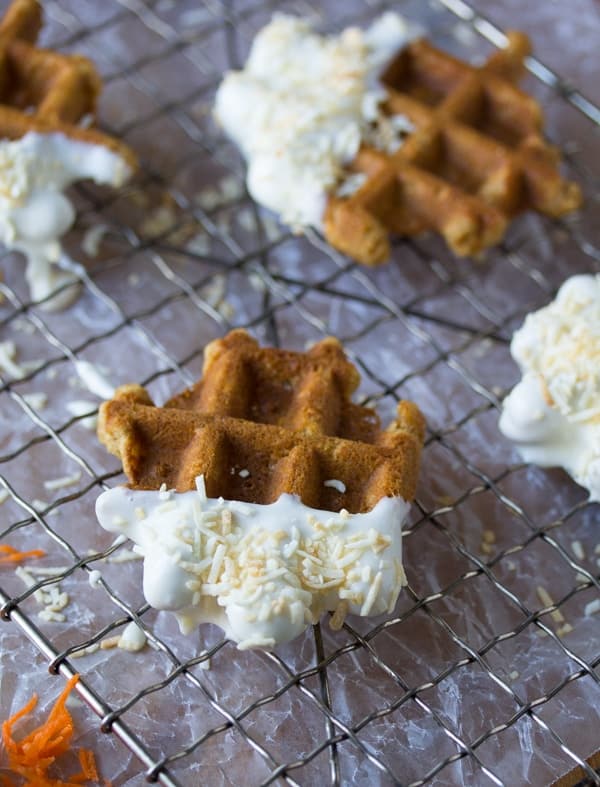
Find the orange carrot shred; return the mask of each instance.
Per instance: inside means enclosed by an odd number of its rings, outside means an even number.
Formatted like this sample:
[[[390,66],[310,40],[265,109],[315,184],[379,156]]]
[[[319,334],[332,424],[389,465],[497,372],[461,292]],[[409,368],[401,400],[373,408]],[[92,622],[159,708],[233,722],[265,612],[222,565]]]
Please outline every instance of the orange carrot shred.
[[[28,558],[35,558],[44,557],[47,553],[41,549],[36,549],[25,551],[20,551],[7,544],[0,544],[0,553],[4,553],[0,558],[0,563],[19,562]]]
[[[78,754],[83,773],[87,779],[98,781],[98,774],[94,755],[91,750],[81,749]]]
[[[13,727],[22,718],[31,712],[37,704],[37,696],[33,695],[29,702],[2,724],[2,739],[8,756],[10,771],[25,778],[24,787],[76,787],[86,781],[99,781],[93,752],[86,750],[79,750],[78,755],[83,770],[68,781],[55,780],[48,776],[47,772],[59,756],[69,750],[74,730],[72,717],[66,707],[67,698],[80,677],[76,674],[67,683],[50,712],[46,720],[18,742],[13,738]],[[14,787],[13,782],[7,779],[3,782],[8,787]]]

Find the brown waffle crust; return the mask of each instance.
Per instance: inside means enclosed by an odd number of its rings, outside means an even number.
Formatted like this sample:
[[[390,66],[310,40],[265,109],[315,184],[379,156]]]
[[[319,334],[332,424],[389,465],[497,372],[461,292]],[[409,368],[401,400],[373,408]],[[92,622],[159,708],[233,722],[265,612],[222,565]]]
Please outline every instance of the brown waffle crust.
[[[358,374],[335,339],[326,339],[306,354],[261,348],[241,330],[207,346],[203,379],[195,387],[172,399],[163,407],[155,406],[144,388],[134,385],[120,387],[112,400],[101,405],[98,432],[99,438],[110,452],[121,458],[131,489],[158,489],[163,483],[179,492],[194,489],[196,476],[204,474],[208,496],[257,503],[271,503],[283,493],[297,494],[306,505],[327,510],[369,511],[383,496],[399,496],[410,501],[414,496],[425,426],[421,413],[413,402],[399,402],[397,418],[386,430],[380,430],[378,416],[368,408],[352,404],[348,398],[358,383]],[[319,369],[330,369],[324,388],[316,384]],[[237,398],[235,388],[244,388],[243,378],[251,392]],[[223,384],[223,406],[216,407],[216,393]],[[286,390],[285,402],[278,402],[278,390]],[[359,426],[348,423],[352,414],[358,415]],[[299,384],[285,385],[286,375]],[[343,486],[324,484],[331,480],[341,482]]]
[[[304,353],[260,347],[257,341],[243,330],[234,330],[225,337],[211,342],[205,349],[202,379],[190,389],[170,399],[165,406],[193,410],[206,414],[223,415],[315,434],[323,434],[372,443],[379,429],[379,420],[372,409],[354,404],[349,400],[361,380],[358,371],[347,359],[339,342],[330,337],[320,342]]]
[[[93,64],[87,58],[77,55],[67,55],[35,47],[42,24],[42,6],[37,0],[13,0],[0,23],[0,138],[17,139],[29,132],[46,133],[59,132],[74,139],[92,144],[100,144],[121,155],[132,169],[137,166],[136,156],[128,146],[116,139],[96,129],[77,125],[84,119],[95,118],[97,100],[102,88],[102,82]]]
[[[423,39],[408,44],[381,76],[389,96],[384,110],[390,115],[400,114],[408,117],[414,128],[397,152],[390,155],[363,145],[350,170],[368,176],[360,189],[347,198],[331,197],[325,214],[325,234],[331,244],[364,264],[374,265],[385,261],[390,254],[389,232],[409,237],[430,229],[441,234],[452,250],[460,256],[474,256],[501,241],[511,217],[528,209],[556,217],[579,208],[582,198],[579,186],[562,178],[559,172],[560,155],[542,136],[543,116],[539,103],[515,86],[531,47],[526,35],[510,31],[507,46],[493,54],[483,66],[471,66],[439,50]]]

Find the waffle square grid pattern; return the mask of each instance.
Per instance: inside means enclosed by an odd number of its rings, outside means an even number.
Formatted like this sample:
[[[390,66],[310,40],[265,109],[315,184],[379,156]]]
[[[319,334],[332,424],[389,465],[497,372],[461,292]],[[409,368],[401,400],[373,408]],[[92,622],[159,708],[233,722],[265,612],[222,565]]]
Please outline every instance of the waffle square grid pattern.
[[[73,188],[79,221],[65,239],[70,255],[81,262],[82,297],[62,314],[46,313],[30,300],[17,254],[0,258],[0,543],[46,550],[47,557],[24,567],[32,583],[0,563],[0,606],[10,622],[0,624],[1,707],[4,714],[16,711],[36,689],[48,663],[65,677],[77,670],[84,704],[75,711],[77,726],[97,750],[102,775],[118,784],[136,783],[142,772],[164,784],[549,784],[578,767],[568,783],[600,781],[585,761],[596,749],[600,692],[598,636],[600,597],[597,510],[563,472],[526,466],[497,429],[500,402],[519,377],[507,345],[526,314],[548,303],[567,276],[600,270],[600,244],[593,216],[598,110],[579,92],[532,59],[526,88],[542,103],[551,140],[565,155],[565,176],[581,185],[585,198],[581,214],[565,219],[521,216],[482,262],[456,261],[437,237],[392,241],[391,264],[367,270],[333,250],[317,233],[295,236],[246,196],[243,160],[211,120],[212,99],[224,71],[242,65],[254,35],[269,20],[275,4],[264,2],[83,2],[47,2],[40,45],[66,54],[80,53],[93,61],[104,80],[98,126],[136,150],[141,164],[137,181],[121,191],[106,192],[84,183]],[[239,326],[268,344],[302,350],[329,335],[337,336],[361,376],[357,403],[374,407],[386,424],[402,398],[417,402],[429,422],[416,502],[402,542],[408,583],[392,616],[347,619],[340,631],[331,631],[326,619],[299,640],[269,653],[236,651],[214,626],[184,638],[172,621],[148,607],[140,591],[141,564],[94,521],[94,502],[101,490],[124,482],[120,462],[105,451],[89,428],[102,398],[111,398],[111,387],[138,380],[161,403],[200,379],[203,346]],[[484,62],[502,34],[459,0],[404,1],[393,8],[425,24],[435,46],[474,62]],[[277,9],[316,16],[318,29],[335,32],[350,24],[367,25],[384,5],[285,2]],[[144,631],[149,645],[136,654],[111,646],[133,619]],[[100,397],[81,382],[88,361],[109,383]],[[40,653],[30,681],[22,674],[26,633]],[[42,616],[53,588],[69,597],[57,620]],[[46,679],[55,697],[62,679]],[[99,726],[115,735],[97,737]]]

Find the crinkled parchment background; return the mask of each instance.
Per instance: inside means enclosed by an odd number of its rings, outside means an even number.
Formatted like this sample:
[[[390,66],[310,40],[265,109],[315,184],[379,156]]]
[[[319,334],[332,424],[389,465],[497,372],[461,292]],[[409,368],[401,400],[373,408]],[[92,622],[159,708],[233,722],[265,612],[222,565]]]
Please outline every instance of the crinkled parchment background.
[[[80,386],[66,348],[102,367],[112,383],[146,382],[158,402],[198,377],[203,345],[233,326],[246,326],[262,339],[298,349],[328,333],[339,336],[364,373],[360,393],[388,417],[398,396],[416,399],[430,422],[417,506],[405,540],[405,563],[411,589],[400,598],[394,622],[360,646],[360,639],[382,621],[351,620],[338,634],[322,626],[333,715],[353,733],[340,739],[336,752],[342,784],[371,785],[420,780],[458,750],[448,731],[474,748],[478,761],[471,754],[444,767],[430,779],[435,784],[491,784],[482,765],[504,784],[547,785],[574,765],[546,724],[581,758],[597,749],[600,699],[597,671],[588,671],[600,655],[600,616],[584,616],[585,604],[600,597],[588,576],[597,575],[598,506],[585,506],[585,494],[561,472],[525,467],[497,429],[497,403],[519,376],[508,354],[508,339],[526,312],[547,302],[565,277],[598,265],[576,240],[595,240],[593,186],[598,177],[598,138],[590,121],[532,78],[527,84],[546,106],[549,135],[567,148],[589,198],[584,213],[567,227],[527,216],[514,224],[507,246],[478,263],[453,260],[434,238],[396,246],[391,264],[372,271],[350,265],[313,239],[292,236],[268,215],[254,209],[242,190],[243,163],[209,117],[212,98],[222,70],[244,60],[251,38],[277,7],[314,15],[326,30],[356,19],[365,23],[381,7],[374,3],[221,2],[59,0],[45,4],[48,20],[42,42],[92,56],[105,78],[100,124],[124,137],[138,152],[144,168],[137,182],[119,195],[85,185],[74,190],[81,215],[68,243],[71,255],[86,265],[89,276],[81,298],[62,314],[18,307],[27,300],[19,257],[4,255],[0,265],[7,288],[0,310],[0,341],[14,340],[19,362],[44,364],[22,381],[0,388],[0,473],[20,501],[63,501],[40,523],[12,497],[0,507],[0,539],[22,548],[41,545],[49,555],[38,564],[68,567],[87,554],[108,549],[111,539],[95,523],[94,505],[104,473],[110,486],[121,481],[118,464],[65,408],[73,399],[99,400]],[[330,777],[330,736],[322,706],[313,632],[270,655],[238,652],[212,628],[185,639],[167,616],[146,610],[142,622],[171,652],[148,648],[137,654],[107,649],[72,662],[91,688],[114,710],[172,673],[175,665],[217,645],[209,672],[195,666],[131,705],[121,716],[154,757],[173,755],[215,728],[194,752],[173,763],[169,772],[183,784],[259,784],[274,768],[316,754],[289,774],[301,784],[326,784]],[[530,32],[539,57],[596,100],[600,17],[595,0],[537,3],[478,1],[476,6],[498,24]],[[90,587],[85,569],[78,568],[60,583],[71,599],[65,623],[41,622],[33,597],[20,604],[57,651],[76,646],[125,618],[115,599],[136,610],[142,607],[141,564],[95,561],[109,589]],[[39,691],[41,715],[62,688],[63,679],[47,676],[47,662],[14,623],[0,623],[0,709],[5,717]],[[99,733],[98,719],[86,705],[74,702],[78,744],[96,750],[103,777],[118,785],[143,783],[141,765],[114,736]],[[429,23],[435,41],[473,59],[485,51],[481,38],[435,3],[407,2],[396,7]],[[545,636],[531,616],[543,607],[535,589],[540,585],[561,603],[562,623],[546,614],[539,619],[552,633]],[[107,225],[96,258],[85,254],[81,245],[88,227]],[[20,395],[43,392],[49,397],[39,423],[22,405]],[[43,482],[79,470],[82,478],[72,487],[49,493]],[[10,568],[2,567],[0,585],[6,594],[19,595],[25,588]],[[519,709],[541,698],[533,717]],[[384,763],[390,773],[381,773],[366,753]],[[572,551],[574,540],[583,546],[583,560]],[[289,676],[308,671],[298,684]],[[76,769],[70,759],[62,775]]]

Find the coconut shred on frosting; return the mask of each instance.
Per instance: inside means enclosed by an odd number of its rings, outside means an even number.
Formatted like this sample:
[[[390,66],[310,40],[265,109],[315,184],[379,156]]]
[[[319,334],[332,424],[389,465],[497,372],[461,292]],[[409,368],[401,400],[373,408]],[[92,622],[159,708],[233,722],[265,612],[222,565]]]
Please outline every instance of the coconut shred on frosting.
[[[565,282],[552,303],[527,317],[523,325],[514,335],[510,350],[524,376],[505,400],[499,426],[502,432],[516,442],[524,460],[544,467],[561,466],[581,485],[589,491],[591,501],[600,502],[600,275],[576,275]]]
[[[73,275],[56,267],[63,257],[59,238],[72,226],[75,219],[75,209],[62,190],[76,181],[89,178],[100,184],[119,186],[131,175],[131,169],[123,157],[104,146],[73,139],[60,132],[46,133],[29,132],[20,139],[0,141],[0,240],[8,249],[22,252],[27,258],[26,278],[34,300],[44,299],[62,284],[73,281]],[[49,308],[60,308],[72,300],[74,293],[72,288],[48,301]]]
[[[96,512],[102,528],[130,537],[144,558],[143,587],[147,602],[156,609],[173,611],[184,634],[205,622],[217,623],[240,649],[258,648],[269,649],[293,639],[326,610],[335,611],[340,625],[345,614],[374,615],[392,611],[405,580],[402,564],[401,528],[410,507],[402,498],[382,498],[370,512],[357,514],[337,513],[306,507],[297,497],[284,493],[275,503],[263,505],[207,498],[202,477],[197,478],[197,491],[178,493],[171,491],[133,491],[122,486],[106,491],[97,499]]]
[[[296,17],[278,14],[256,36],[244,70],[228,72],[217,93],[215,115],[227,133],[240,147],[248,162],[247,183],[249,191],[256,200],[280,214],[285,222],[295,227],[310,226],[321,227],[328,194],[340,189],[346,196],[361,186],[365,176],[347,176],[344,169],[355,157],[363,141],[379,149],[394,153],[412,126],[406,117],[399,115],[385,117],[381,107],[387,93],[378,80],[383,68],[407,42],[423,34],[422,28],[389,11],[364,31],[350,27],[337,36],[322,36],[314,33],[307,22]]]

